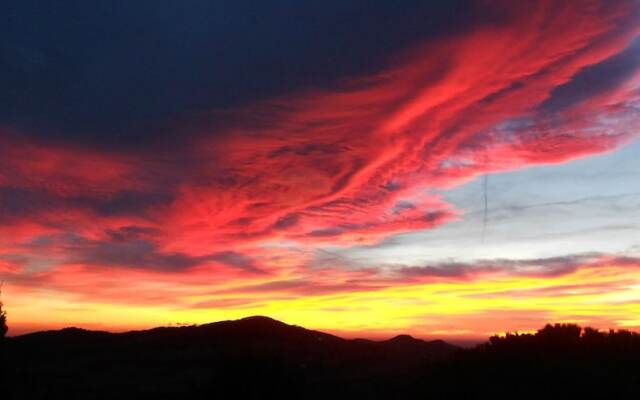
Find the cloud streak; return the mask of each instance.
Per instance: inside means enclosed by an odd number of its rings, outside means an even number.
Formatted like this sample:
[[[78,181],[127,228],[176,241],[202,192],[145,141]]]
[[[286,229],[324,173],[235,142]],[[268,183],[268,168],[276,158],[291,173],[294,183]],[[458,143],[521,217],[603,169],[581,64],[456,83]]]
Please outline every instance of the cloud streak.
[[[344,78],[334,84],[293,90],[225,109],[207,107],[172,119],[163,129],[180,139],[180,146],[141,145],[121,151],[77,141],[49,140],[40,132],[28,132],[6,125],[0,130],[0,273],[23,290],[38,290],[45,281],[61,293],[117,302],[114,286],[120,283],[132,291],[126,299],[135,303],[135,291],[166,289],[170,282],[180,288],[180,303],[236,308],[245,300],[268,307],[268,295],[332,296],[375,295],[399,287],[448,281],[473,282],[501,275],[515,279],[562,279],[602,263],[604,255],[598,253],[525,260],[495,258],[472,263],[446,262],[389,269],[316,256],[324,249],[375,246],[398,235],[436,228],[464,218],[464,210],[458,210],[441,194],[481,175],[561,163],[615,150],[638,137],[640,98],[638,47],[640,9],[635,1],[574,3],[489,1],[487,6],[504,18],[477,23],[453,34],[437,34],[390,56],[385,67]],[[140,282],[122,282],[109,275],[114,269]],[[637,259],[610,258],[618,266],[634,267]],[[158,306],[163,301],[141,295],[142,300]],[[530,296],[543,296],[545,291],[535,289]],[[208,298],[238,293],[231,299]],[[181,290],[194,289],[190,299]]]

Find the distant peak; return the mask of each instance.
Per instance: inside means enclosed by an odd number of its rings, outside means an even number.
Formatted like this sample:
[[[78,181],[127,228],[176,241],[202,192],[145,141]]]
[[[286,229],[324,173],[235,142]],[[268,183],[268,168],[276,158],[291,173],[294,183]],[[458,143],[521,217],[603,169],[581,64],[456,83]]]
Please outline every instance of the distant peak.
[[[394,337],[388,340],[390,342],[404,343],[420,341],[420,340],[415,338],[410,335],[406,334],[402,334]]]
[[[249,324],[253,326],[278,327],[288,327],[292,326],[280,321],[267,316],[263,316],[257,315],[259,316],[251,316],[247,317],[234,321],[228,321],[233,322],[244,325]]]
[[[67,327],[57,330],[60,332],[86,332],[87,330],[85,329],[73,326],[69,327]]]
[[[392,338],[391,340],[401,341],[410,340],[417,340],[417,339],[410,335],[406,334],[401,334]]]
[[[270,322],[281,323],[283,322],[279,321],[267,316],[255,315],[257,316],[251,316],[242,318],[238,321],[256,321],[256,322],[260,321],[265,322]]]

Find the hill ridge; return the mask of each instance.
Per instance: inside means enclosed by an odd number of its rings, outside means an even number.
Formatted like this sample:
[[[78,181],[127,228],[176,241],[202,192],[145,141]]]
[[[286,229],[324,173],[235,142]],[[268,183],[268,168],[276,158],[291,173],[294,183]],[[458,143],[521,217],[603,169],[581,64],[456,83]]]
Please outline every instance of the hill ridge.
[[[408,334],[399,334],[387,339],[351,338],[347,339],[340,336],[318,330],[310,329],[294,324],[290,324],[268,316],[260,315],[253,315],[236,319],[223,320],[199,324],[176,326],[159,326],[146,329],[140,329],[118,332],[113,332],[101,330],[94,330],[73,326],[57,329],[38,331],[9,337],[10,339],[19,340],[32,337],[40,337],[46,335],[65,335],[69,334],[76,335],[92,335],[96,334],[105,335],[105,334],[118,336],[137,335],[149,334],[161,332],[177,332],[189,330],[208,330],[229,327],[237,329],[241,327],[252,328],[286,329],[294,331],[334,338],[350,342],[391,343],[407,343],[411,342],[416,343],[438,343],[455,347],[459,347],[440,339],[430,340],[426,340],[412,336]]]

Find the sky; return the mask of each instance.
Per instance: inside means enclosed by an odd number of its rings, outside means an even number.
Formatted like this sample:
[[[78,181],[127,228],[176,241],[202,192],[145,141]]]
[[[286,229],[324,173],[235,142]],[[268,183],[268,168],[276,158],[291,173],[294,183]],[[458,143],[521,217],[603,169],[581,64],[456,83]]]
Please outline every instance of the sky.
[[[12,335],[69,326],[118,331],[266,315],[289,323],[351,337],[383,338],[400,333],[465,341],[507,331],[532,331],[549,322],[571,322],[601,328],[640,329],[640,3],[636,0],[555,2],[469,1],[235,1],[39,2],[26,0],[9,5],[0,25],[0,254],[2,297]]]

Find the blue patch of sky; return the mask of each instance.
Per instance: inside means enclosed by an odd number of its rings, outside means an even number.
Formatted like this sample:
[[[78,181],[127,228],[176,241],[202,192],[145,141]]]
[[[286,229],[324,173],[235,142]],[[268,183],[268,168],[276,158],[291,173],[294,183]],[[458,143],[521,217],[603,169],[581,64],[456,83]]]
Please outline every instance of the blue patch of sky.
[[[459,220],[434,229],[398,235],[376,246],[364,246],[331,250],[364,266],[389,265],[420,265],[450,260],[471,262],[475,260],[503,258],[520,259],[548,257],[591,252],[626,254],[640,249],[640,141],[636,141],[616,151],[560,164],[532,167],[517,171],[491,174],[488,179],[487,189],[488,201],[487,225],[483,236],[484,206],[483,178],[479,177],[464,185],[442,193],[445,199],[464,213]]]

